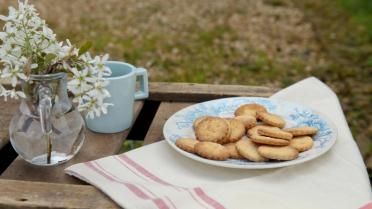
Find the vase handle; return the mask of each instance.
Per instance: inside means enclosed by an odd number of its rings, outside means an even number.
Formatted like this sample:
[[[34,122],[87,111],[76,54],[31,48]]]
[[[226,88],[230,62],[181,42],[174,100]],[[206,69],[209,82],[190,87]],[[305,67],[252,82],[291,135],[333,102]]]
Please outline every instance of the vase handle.
[[[38,90],[39,99],[38,112],[39,110],[40,121],[43,137],[45,138],[47,145],[46,151],[47,155],[47,163],[50,164],[51,162],[51,153],[52,147],[51,142],[52,124],[51,120],[52,104],[52,96],[51,98],[52,93],[50,88],[46,86],[41,85]]]

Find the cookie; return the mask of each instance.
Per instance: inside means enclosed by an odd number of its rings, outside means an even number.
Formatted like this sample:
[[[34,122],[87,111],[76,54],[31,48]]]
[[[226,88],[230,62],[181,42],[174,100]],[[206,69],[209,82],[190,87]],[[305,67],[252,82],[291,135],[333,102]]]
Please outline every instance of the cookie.
[[[179,138],[178,140],[177,138],[175,145],[176,143],[176,146],[183,150],[187,152],[194,153],[194,147],[199,141],[196,140],[191,138]]]
[[[296,137],[291,140],[289,146],[293,147],[294,148],[300,152],[303,152],[308,150],[311,149],[313,145],[313,141],[311,137],[307,136],[298,136],[300,137]]]
[[[238,107],[234,112],[235,116],[246,115],[250,115],[256,117],[257,112],[267,112],[267,109],[263,106],[259,104],[253,103],[249,104],[245,104]]]
[[[198,117],[198,118],[194,120],[193,125],[194,130],[200,122],[205,119],[211,116],[201,116],[203,117]]]
[[[199,122],[196,128],[195,129],[195,133],[196,137],[199,141],[203,141],[216,142],[221,141],[228,137],[229,131],[229,127],[228,123],[225,119],[214,117],[208,117]]]
[[[257,145],[251,141],[248,137],[242,137],[244,138],[240,140],[236,143],[236,147],[237,149],[239,154],[245,158],[251,161],[258,162],[263,162],[269,160],[259,154],[257,149]]]
[[[290,142],[288,140],[276,138],[264,136],[258,135],[253,135],[249,137],[251,138],[251,140],[256,143],[268,145],[279,146],[284,146],[289,145]]]
[[[228,142],[235,142],[241,139],[244,135],[246,130],[244,124],[240,121],[236,119],[227,119],[228,123],[229,123],[230,131],[228,139],[229,139]]]
[[[264,122],[266,124],[277,127],[282,128],[285,126],[285,120],[280,117],[280,116],[265,112],[258,112],[257,114],[257,118]]]
[[[212,160],[226,160],[228,159],[230,155],[227,149],[223,146],[217,143],[211,142],[199,142],[194,146],[195,153],[202,157]]]
[[[281,147],[267,146],[259,146],[258,148],[258,152],[260,155],[269,159],[276,160],[292,160],[298,157],[299,153],[295,148],[288,146]]]
[[[264,136],[289,140],[293,138],[293,135],[290,133],[282,130],[276,127],[262,127],[258,129],[258,134]]]
[[[271,126],[263,125],[258,125],[254,127],[249,129],[247,132],[247,136],[250,137],[252,137],[254,135],[259,135],[258,130],[259,129],[262,127],[267,127],[271,128]]]
[[[223,145],[228,151],[230,156],[229,158],[236,159],[244,159],[244,157],[239,154],[235,143],[230,143]]]
[[[246,129],[247,130],[255,126],[257,122],[255,117],[251,115],[239,115],[234,118],[242,122],[244,125]]]
[[[288,128],[284,130],[290,133],[294,136],[298,136],[313,135],[317,133],[317,128],[308,126],[302,126],[304,127]]]

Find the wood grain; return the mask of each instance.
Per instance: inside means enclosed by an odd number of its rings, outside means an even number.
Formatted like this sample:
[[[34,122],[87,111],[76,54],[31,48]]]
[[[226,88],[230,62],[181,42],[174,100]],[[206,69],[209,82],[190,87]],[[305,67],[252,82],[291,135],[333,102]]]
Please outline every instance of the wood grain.
[[[150,127],[144,140],[144,145],[146,145],[154,142],[159,141],[164,139],[163,134],[163,128],[164,124],[169,117],[179,110],[184,108],[193,104],[194,103],[180,103],[166,102],[162,102],[159,107]]]
[[[14,114],[15,114],[19,107],[20,101],[18,100],[8,99],[8,101],[7,102],[3,101],[0,102],[0,149],[4,147],[9,141],[9,127],[10,121]]]
[[[278,89],[271,88],[267,87],[255,86],[233,85],[218,85],[206,84],[184,83],[173,83],[157,82],[153,82],[149,84],[150,93],[149,96],[149,100],[162,101],[187,102],[198,102],[210,100],[220,98],[226,97],[243,96],[247,96],[268,97],[275,93]]]
[[[8,180],[0,180],[0,208],[13,209],[48,209],[52,208],[67,209],[118,209],[119,207],[105,195],[94,187],[86,185],[73,185],[49,183],[35,182]]]
[[[26,162],[21,157],[17,157],[7,169],[2,173],[1,178],[8,179],[20,180],[37,181],[59,183],[78,184],[82,184],[83,182],[74,178],[64,174],[64,169],[69,166],[78,163],[92,160],[117,153],[120,149],[125,138],[129,134],[129,129],[123,132],[112,134],[101,134],[86,130],[86,138],[83,146],[76,156],[68,162],[58,166],[46,167],[40,167],[32,165]],[[135,118],[137,117],[143,105],[143,102],[135,102]]]

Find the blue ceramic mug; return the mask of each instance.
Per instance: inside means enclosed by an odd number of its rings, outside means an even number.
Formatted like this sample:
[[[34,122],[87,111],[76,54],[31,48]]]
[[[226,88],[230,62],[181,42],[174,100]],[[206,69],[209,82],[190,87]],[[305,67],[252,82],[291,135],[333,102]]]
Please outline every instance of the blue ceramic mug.
[[[137,68],[127,63],[116,61],[108,61],[104,64],[110,68],[112,72],[111,76],[104,77],[110,82],[106,88],[110,92],[111,96],[105,100],[105,102],[114,104],[108,107],[108,113],[92,119],[87,118],[86,121],[87,127],[94,132],[105,133],[114,133],[123,131],[131,126],[133,122],[134,110],[134,101],[140,99],[144,99],[148,97],[148,77],[146,69],[142,68]],[[138,77],[139,79],[140,89],[136,91],[136,83]]]

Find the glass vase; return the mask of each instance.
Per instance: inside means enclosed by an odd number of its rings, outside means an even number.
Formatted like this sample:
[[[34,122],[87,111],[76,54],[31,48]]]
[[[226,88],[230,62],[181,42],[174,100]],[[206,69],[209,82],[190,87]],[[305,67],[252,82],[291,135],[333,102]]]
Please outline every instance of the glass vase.
[[[46,166],[61,164],[67,161],[77,154],[83,144],[85,136],[84,129],[85,131],[84,121],[80,113],[72,105],[68,97],[67,90],[67,76],[64,72],[55,74],[41,75],[31,75],[29,81],[22,84],[22,88],[26,95],[26,98],[22,100],[19,109],[12,119],[9,126],[10,138],[11,143],[16,152],[25,160],[30,163],[35,165]]]

